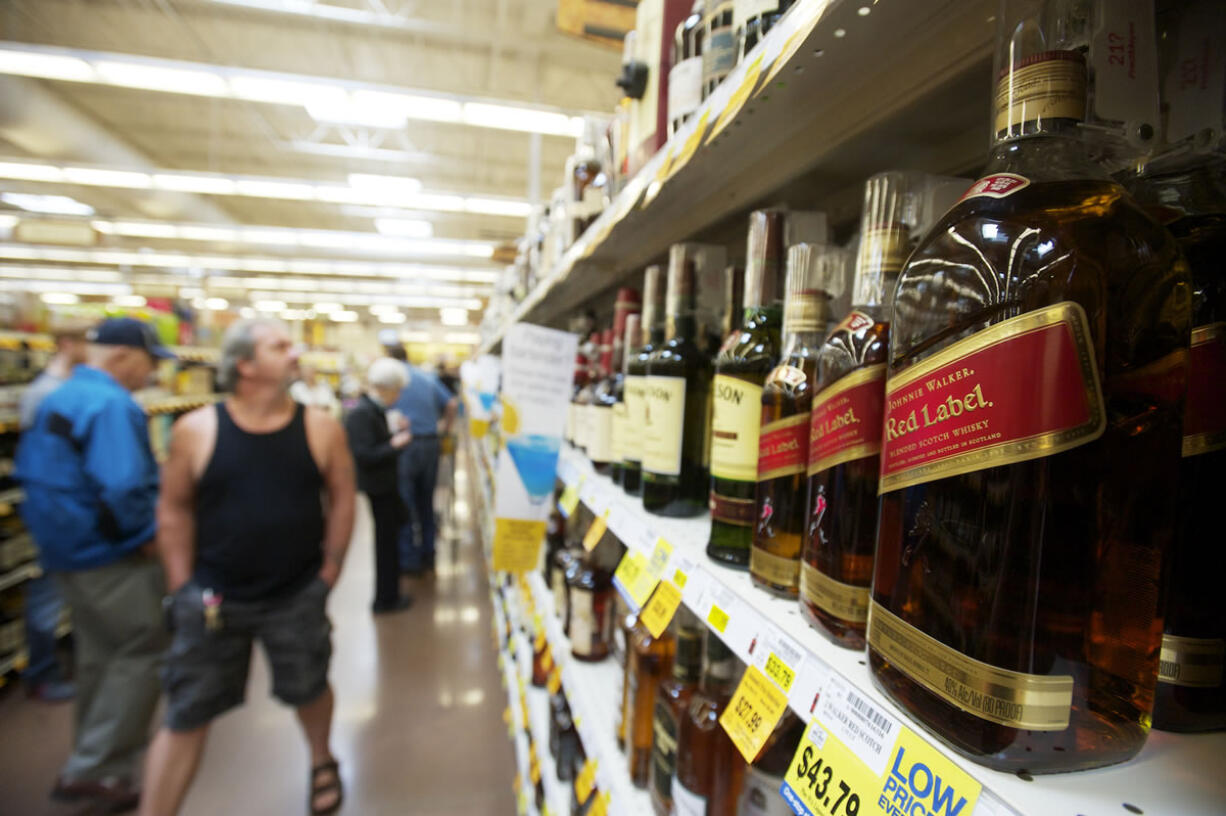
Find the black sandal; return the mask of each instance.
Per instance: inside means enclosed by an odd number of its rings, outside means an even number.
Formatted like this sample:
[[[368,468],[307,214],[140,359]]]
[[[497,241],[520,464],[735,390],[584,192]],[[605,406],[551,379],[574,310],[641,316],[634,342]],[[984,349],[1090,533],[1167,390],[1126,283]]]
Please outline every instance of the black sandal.
[[[343,802],[343,787],[339,769],[339,763],[334,759],[311,768],[310,786],[310,813],[314,816],[329,816],[338,812]],[[336,791],[336,800],[330,805],[317,808],[314,803],[321,795]],[[318,779],[328,773],[332,773],[332,779],[321,784]]]

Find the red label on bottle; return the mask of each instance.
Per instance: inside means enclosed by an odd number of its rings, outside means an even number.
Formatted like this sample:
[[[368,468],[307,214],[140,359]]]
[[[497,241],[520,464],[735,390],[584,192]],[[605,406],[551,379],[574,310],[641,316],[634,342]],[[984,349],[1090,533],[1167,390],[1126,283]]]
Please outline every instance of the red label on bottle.
[[[807,460],[809,414],[800,414],[763,425],[760,432],[759,444],[758,482],[804,472]]]
[[[872,317],[860,311],[852,311],[830,332],[833,334],[842,331],[854,334],[864,329],[874,325],[874,321]]]
[[[713,520],[734,526],[747,527],[755,526],[755,499],[741,499],[724,496],[712,491],[709,495],[709,505]]]
[[[878,454],[881,449],[881,435],[886,364],[878,364],[851,372],[815,395],[810,427],[808,473],[812,475],[843,463]]]
[[[887,380],[880,491],[885,492],[963,473],[1052,455],[1098,439],[1107,424],[1087,319],[1080,305],[1067,301],[1006,320],[954,344]]]
[[[1026,177],[1011,173],[997,173],[982,178],[974,183],[964,194],[960,200],[976,197],[1004,198],[1028,186],[1031,182]]]
[[[1188,385],[1185,409],[1182,455],[1186,457],[1226,448],[1226,321],[1196,327],[1192,333],[1188,373]]]

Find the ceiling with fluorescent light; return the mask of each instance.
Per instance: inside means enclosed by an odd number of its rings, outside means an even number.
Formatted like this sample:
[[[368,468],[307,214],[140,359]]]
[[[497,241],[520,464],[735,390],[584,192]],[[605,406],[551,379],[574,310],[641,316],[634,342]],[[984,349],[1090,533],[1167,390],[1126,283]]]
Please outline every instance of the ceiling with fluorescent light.
[[[40,270],[102,266],[200,288],[201,276],[228,280],[230,288],[207,293],[233,299],[242,289],[232,281],[273,282],[265,290],[305,295],[275,281],[278,276],[327,282],[333,292],[351,277],[350,304],[380,303],[380,285],[391,302],[426,306],[433,294],[410,295],[404,286],[460,286],[468,307],[501,267],[490,253],[522,235],[527,205],[559,184],[583,114],[614,109],[619,51],[558,32],[553,0],[7,0],[0,5],[0,188],[0,216],[43,206],[61,213],[28,219],[80,219],[96,227],[96,246],[69,250],[12,235],[0,252],[0,265],[36,264]],[[27,235],[51,236],[55,230],[30,228]]]

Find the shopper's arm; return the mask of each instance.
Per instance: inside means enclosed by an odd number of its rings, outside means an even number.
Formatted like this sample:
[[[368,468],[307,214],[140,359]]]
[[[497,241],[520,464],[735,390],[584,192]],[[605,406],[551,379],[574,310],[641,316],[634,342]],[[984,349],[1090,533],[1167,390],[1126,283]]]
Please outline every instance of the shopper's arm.
[[[351,537],[355,513],[355,484],[354,465],[347,443],[345,434],[339,423],[323,412],[311,412],[313,431],[323,444],[324,456],[323,474],[328,497],[328,509],[323,549],[324,563],[319,576],[330,586],[334,586],[338,578]]]
[[[158,490],[157,466],[150,447],[147,420],[142,410],[132,401],[110,399],[103,404],[93,420],[86,439],[83,457],[84,468],[96,490],[99,501],[99,529],[103,536],[118,545],[137,540],[141,545],[153,541],[155,530],[155,512]]]
[[[392,439],[378,441],[374,422],[381,421],[380,417],[373,416],[370,412],[359,408],[351,411],[345,421],[345,430],[355,463],[362,468],[374,467],[391,460],[395,460],[401,448],[395,446]]]
[[[162,468],[161,491],[157,507],[157,550],[164,569],[168,591],[173,593],[189,580],[193,568],[195,544],[194,506],[195,500],[195,477],[193,471],[193,460],[198,438],[193,425],[194,418],[190,415],[177,421],[172,429],[168,457]]]

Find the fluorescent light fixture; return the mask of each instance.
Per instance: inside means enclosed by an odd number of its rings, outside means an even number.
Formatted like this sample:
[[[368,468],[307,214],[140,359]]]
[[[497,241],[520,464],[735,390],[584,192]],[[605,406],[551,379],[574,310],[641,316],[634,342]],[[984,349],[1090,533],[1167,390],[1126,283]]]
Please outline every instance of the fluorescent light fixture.
[[[236,193],[240,195],[256,197],[303,200],[311,200],[315,198],[315,187],[308,183],[251,179],[239,179],[236,183]]]
[[[369,306],[369,310],[371,314],[377,315],[385,313],[398,311],[398,307],[389,303],[375,303]]]
[[[582,120],[566,114],[508,105],[473,102],[468,102],[463,105],[463,121],[467,124],[484,127],[563,136],[580,136],[582,131]],[[577,119],[579,124],[577,129],[575,124]]]
[[[359,318],[359,314],[355,311],[339,311],[329,314],[330,319],[336,322],[356,322]]]
[[[95,214],[93,208],[73,198],[67,196],[8,192],[0,194],[0,200],[30,212],[60,215],[68,215],[87,216]]]
[[[396,96],[392,94],[368,94],[362,97],[342,91],[338,93],[323,93],[302,103],[308,114],[317,121],[334,123],[351,124],[380,129],[402,129],[406,124],[408,115],[404,105],[390,105],[377,97]]]
[[[11,49],[0,49],[0,73],[58,80],[91,82],[96,80],[94,70],[85,60],[72,56]]]
[[[460,122],[462,117],[462,104],[456,101],[438,97],[368,90],[357,90],[352,93],[353,104],[365,107],[376,107],[395,112],[403,119],[410,119],[452,123]]]
[[[381,218],[376,218],[374,222],[376,230],[382,235],[420,239],[433,237],[433,226],[429,221],[417,219]]]
[[[422,186],[419,179],[408,177],[360,173],[350,173],[347,178],[349,185],[358,190],[380,193],[407,193],[411,194],[419,192]]]
[[[257,300],[252,304],[256,310],[263,312],[279,312],[287,308],[286,302],[282,300]]]
[[[444,335],[444,342],[452,344],[474,345],[480,342],[480,335],[474,332],[449,332]]]
[[[463,212],[464,198],[456,195],[421,193],[402,201],[399,206],[412,209],[431,211]]]
[[[235,181],[227,177],[207,174],[154,174],[153,178],[154,186],[159,189],[184,192],[223,195],[233,195],[236,190]]]
[[[304,247],[346,249],[350,247],[352,243],[353,233],[335,230],[299,230],[297,236],[299,245]]]
[[[400,337],[403,343],[425,343],[432,341],[432,336],[429,332],[421,331],[406,331],[401,333]]]
[[[232,95],[242,100],[279,104],[304,104],[330,92],[317,81],[299,81],[239,73],[229,76],[229,86]]]
[[[17,216],[10,213],[0,213],[0,229],[10,229],[18,223],[19,219]]]
[[[343,304],[336,302],[315,302],[312,307],[315,312],[322,314],[329,314],[335,312],[344,310]]]
[[[240,317],[247,319],[252,318],[256,316],[256,312],[253,308],[249,307],[241,307],[239,311]]]
[[[63,180],[63,174],[59,167],[46,164],[19,162],[6,162],[0,162],[0,177],[9,179],[58,182]]]
[[[500,215],[516,217],[526,217],[532,212],[532,204],[524,200],[470,197],[464,200],[464,207],[467,212],[479,214]]]
[[[141,308],[147,305],[147,301],[145,297],[138,295],[129,294],[127,295],[120,295],[112,298],[112,302],[117,306],[135,308]]]
[[[178,297],[191,300],[200,299],[203,301],[205,294],[204,290],[200,288],[190,287],[181,287],[178,291]]]
[[[304,310],[294,309],[286,309],[281,311],[279,316],[284,320],[291,321],[298,321],[306,319],[308,313]]]
[[[197,68],[172,68],[144,62],[126,62],[107,60],[97,60],[92,64],[100,79],[107,84],[149,90],[217,97],[229,95],[229,88],[224,78],[214,71]]]
[[[440,318],[443,325],[450,326],[462,326],[468,324],[468,310],[461,308],[444,308],[440,310]]]
[[[76,294],[65,292],[44,292],[41,296],[42,302],[51,305],[70,305],[80,303],[80,297]]]
[[[195,309],[201,310],[206,308],[206,299],[202,297],[195,297],[191,299],[191,304]],[[180,290],[180,296],[183,296],[183,290]]]
[[[396,311],[387,311],[378,314],[378,319],[380,323],[389,324],[401,324],[407,321],[407,317],[404,313]]]
[[[215,297],[210,297],[205,299],[204,304],[204,308],[214,311],[219,311],[224,310],[229,307],[229,303],[225,298]]]
[[[174,238],[178,236],[178,229],[172,224],[153,222],[140,222],[114,221],[109,224],[111,234],[133,237]]]
[[[214,242],[233,242],[238,240],[239,232],[233,228],[192,225],[176,225],[176,230],[178,234],[178,238],[184,240]]]
[[[262,228],[246,228],[240,233],[242,242],[283,246],[298,246],[298,240],[297,231],[289,228]]]
[[[149,189],[152,185],[152,180],[149,174],[135,171],[82,167],[64,167],[61,172],[66,182],[84,185],[140,189]]]

